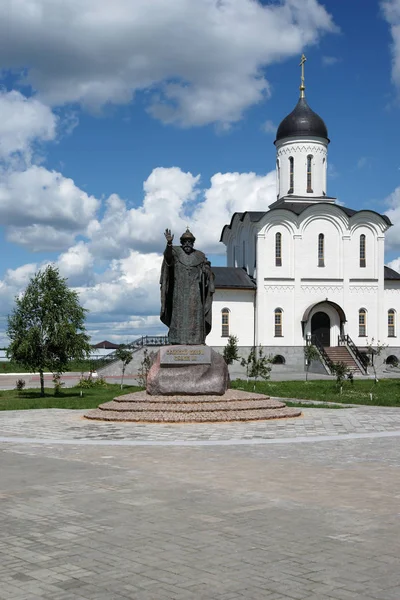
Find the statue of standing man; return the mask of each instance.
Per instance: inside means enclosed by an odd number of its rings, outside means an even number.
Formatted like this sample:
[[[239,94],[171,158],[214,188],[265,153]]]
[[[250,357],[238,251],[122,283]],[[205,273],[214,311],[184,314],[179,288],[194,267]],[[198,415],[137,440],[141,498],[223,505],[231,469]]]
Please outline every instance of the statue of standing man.
[[[205,345],[205,338],[211,330],[212,297],[214,292],[214,276],[212,272],[210,263],[203,252],[194,249],[195,238],[188,228],[180,239],[181,246],[173,246],[172,242],[174,237],[168,228],[164,233],[167,242],[162,265],[160,285],[161,285],[161,320],[169,329],[169,344]]]

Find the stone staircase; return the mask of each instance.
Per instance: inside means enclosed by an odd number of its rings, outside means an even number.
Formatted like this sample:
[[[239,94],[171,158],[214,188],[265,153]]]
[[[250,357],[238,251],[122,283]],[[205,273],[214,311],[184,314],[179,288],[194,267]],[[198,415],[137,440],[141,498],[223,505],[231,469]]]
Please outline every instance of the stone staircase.
[[[88,419],[106,421],[128,421],[149,423],[215,422],[250,421],[297,417],[301,415],[301,408],[287,407],[284,402],[259,394],[229,388],[223,396],[204,395],[192,396],[187,395],[165,396],[153,396],[141,391],[117,397],[112,401],[102,404],[96,409],[89,410],[84,416]]]
[[[346,346],[338,346],[336,347],[325,347],[325,351],[333,363],[341,362],[345,363],[353,374],[362,374],[356,362]]]

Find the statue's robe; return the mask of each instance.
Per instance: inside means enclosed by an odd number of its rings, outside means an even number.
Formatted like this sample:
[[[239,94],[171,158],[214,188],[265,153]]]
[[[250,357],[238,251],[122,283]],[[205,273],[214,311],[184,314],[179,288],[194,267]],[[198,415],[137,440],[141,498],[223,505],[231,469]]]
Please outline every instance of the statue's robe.
[[[162,266],[160,283],[161,287],[161,320],[169,329],[169,344],[204,344],[206,336],[211,330],[212,298],[214,291],[214,275],[211,270],[210,264],[203,252],[194,249],[190,254],[186,254],[180,246],[172,246],[172,258],[168,259],[167,249],[164,254],[164,258]]]

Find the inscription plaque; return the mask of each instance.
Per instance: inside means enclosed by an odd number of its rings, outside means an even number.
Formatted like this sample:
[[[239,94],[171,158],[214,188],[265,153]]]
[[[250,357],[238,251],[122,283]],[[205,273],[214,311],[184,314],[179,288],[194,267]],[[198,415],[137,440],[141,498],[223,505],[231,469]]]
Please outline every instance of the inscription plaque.
[[[160,365],[163,366],[203,364],[211,364],[211,348],[204,345],[173,345],[160,348]]]

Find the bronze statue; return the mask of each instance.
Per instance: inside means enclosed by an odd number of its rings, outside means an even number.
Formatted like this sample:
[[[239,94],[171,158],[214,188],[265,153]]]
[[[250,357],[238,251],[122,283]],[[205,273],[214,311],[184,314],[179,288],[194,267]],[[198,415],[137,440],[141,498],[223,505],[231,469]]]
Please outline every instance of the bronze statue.
[[[160,284],[161,288],[161,320],[169,329],[169,344],[205,344],[205,338],[211,330],[211,314],[212,298],[214,291],[214,276],[212,272],[210,263],[203,252],[194,249],[195,238],[188,228],[180,238],[181,246],[172,246],[174,236],[168,228],[164,234],[167,242],[162,265]]]

